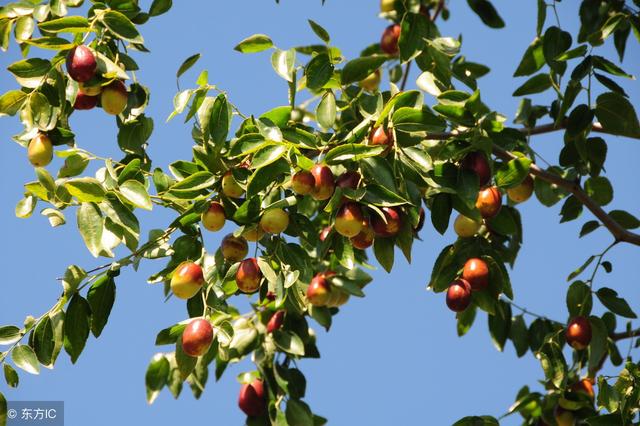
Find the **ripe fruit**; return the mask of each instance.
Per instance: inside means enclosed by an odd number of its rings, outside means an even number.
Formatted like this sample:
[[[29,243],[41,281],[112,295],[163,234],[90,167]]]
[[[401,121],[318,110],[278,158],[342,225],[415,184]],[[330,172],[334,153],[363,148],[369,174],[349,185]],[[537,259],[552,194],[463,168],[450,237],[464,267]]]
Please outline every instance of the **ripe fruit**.
[[[80,92],[86,95],[93,96],[99,96],[102,91],[102,85],[98,81],[94,80],[87,82],[82,82],[78,83],[79,92]]]
[[[398,46],[398,41],[400,36],[401,28],[399,24],[392,24],[386,28],[383,32],[380,43],[380,47],[383,52],[389,55],[395,56],[399,53]]]
[[[472,171],[478,176],[480,187],[482,187],[488,184],[490,180],[491,176],[491,169],[488,161],[486,156],[483,152],[479,151],[471,152],[464,157],[461,164],[464,169]]]
[[[240,261],[245,258],[248,252],[248,245],[246,240],[242,237],[237,237],[232,234],[227,234],[223,239],[221,245],[221,251],[223,256],[227,261],[232,262],[236,262]]]
[[[425,219],[425,211],[423,207],[421,207],[419,211],[419,219],[418,223],[414,228],[414,232],[418,232],[421,231],[424,225]]]
[[[577,350],[583,350],[588,346],[592,337],[591,325],[587,317],[581,316],[577,316],[570,321],[566,330],[565,337],[568,344]]]
[[[280,310],[280,311],[275,312],[271,318],[269,320],[267,324],[267,333],[271,333],[275,331],[280,329],[283,323],[285,314],[285,311]]]
[[[189,299],[198,293],[204,282],[204,275],[201,267],[193,262],[185,261],[178,266],[174,271],[170,283],[171,289],[175,296],[181,299]]]
[[[487,288],[489,281],[489,269],[486,263],[482,259],[476,258],[472,258],[467,260],[463,268],[462,277],[465,280],[469,283],[473,291],[479,291]]]
[[[446,303],[449,308],[450,309],[455,312],[462,312],[468,307],[471,301],[471,286],[465,279],[458,279],[450,284],[446,296]]]
[[[334,176],[330,168],[325,165],[317,164],[312,167],[311,172],[314,178],[314,187],[311,194],[314,199],[320,201],[329,199],[333,194],[335,187]]]
[[[28,159],[33,166],[38,167],[45,167],[52,161],[53,155],[53,146],[49,137],[43,133],[38,133],[30,142],[27,149],[27,153]]]
[[[384,207],[380,209],[384,214],[386,221],[376,214],[371,215],[371,224],[376,236],[385,237],[391,237],[396,235],[400,230],[402,223],[400,213],[395,207]]]
[[[208,209],[202,213],[201,217],[201,221],[205,229],[214,232],[222,229],[224,225],[226,220],[225,213],[223,206],[219,202],[215,202],[215,201],[210,204]]]
[[[92,109],[97,105],[98,101],[98,96],[91,96],[81,92],[78,92],[73,106],[74,110],[88,110]]]
[[[309,286],[306,293],[307,298],[310,303],[315,306],[325,306],[329,299],[331,290],[330,285],[326,278],[326,274],[318,273],[313,277]]]
[[[347,171],[338,177],[335,182],[336,186],[337,186],[343,189],[353,189],[353,190],[357,189],[361,179],[361,177],[359,173],[355,171]]]
[[[79,82],[85,82],[94,77],[97,65],[95,57],[89,48],[84,45],[78,45],[69,51],[67,55],[66,62],[67,71],[72,79]]]
[[[247,228],[243,231],[242,236],[243,237],[248,241],[254,242],[258,241],[263,237],[265,233],[263,229],[258,225],[251,225],[253,226]]]
[[[239,290],[245,293],[252,293],[258,290],[260,286],[260,282],[262,278],[262,274],[257,261],[255,258],[250,258],[242,261],[240,264],[235,276],[235,279]]]
[[[362,228],[360,232],[355,236],[350,239],[351,242],[354,247],[363,250],[367,249],[373,245],[375,233],[370,225],[369,221],[365,219],[362,222]]]
[[[240,198],[244,193],[244,189],[238,184],[230,170],[223,175],[222,182],[222,191],[224,195],[230,198]]]
[[[395,10],[395,0],[381,0],[380,5],[380,9],[382,13],[389,12]]]
[[[574,383],[571,387],[571,391],[578,393],[581,393],[587,395],[589,399],[593,401],[595,397],[595,393],[593,387],[592,381],[586,378]]]
[[[554,410],[554,417],[558,426],[574,426],[575,422],[574,416],[572,412],[563,408],[558,405]]]
[[[112,115],[119,115],[126,107],[128,100],[128,93],[125,84],[119,80],[115,80],[103,89],[101,93],[101,105],[104,111]]]
[[[362,229],[363,215],[360,207],[357,203],[351,202],[347,202],[341,206],[336,217],[334,226],[337,232],[346,237],[354,237],[359,234]]]
[[[313,189],[315,182],[314,176],[310,172],[306,171],[300,171],[293,175],[291,184],[294,192],[300,195],[306,195],[310,193]]]
[[[287,213],[282,209],[278,208],[273,208],[264,212],[260,220],[260,225],[262,229],[266,232],[274,234],[278,234],[285,231],[289,224],[289,217]]]
[[[208,350],[213,340],[213,329],[209,321],[201,318],[191,321],[185,328],[182,335],[182,346],[184,353],[192,357],[198,357],[204,355]]]
[[[507,195],[513,202],[518,203],[524,202],[530,198],[534,190],[534,179],[529,174],[520,184],[512,188],[507,189]]]
[[[454,222],[454,230],[459,237],[466,238],[474,236],[479,230],[481,226],[481,222],[476,221],[461,214],[459,214]]]
[[[386,155],[393,146],[394,142],[393,138],[393,134],[388,130],[381,126],[373,128],[369,136],[369,145],[375,145],[386,146],[386,148],[382,155]]]
[[[374,92],[378,90],[381,79],[381,74],[380,69],[377,69],[359,82],[359,86],[365,90],[370,92]]]
[[[248,416],[253,417],[262,415],[266,409],[266,404],[263,380],[256,379],[251,383],[242,385],[239,395],[238,404],[240,409]]]
[[[480,212],[483,218],[491,218],[497,215],[500,210],[502,203],[501,194],[497,187],[493,186],[480,191],[478,195],[476,203],[476,207]]]

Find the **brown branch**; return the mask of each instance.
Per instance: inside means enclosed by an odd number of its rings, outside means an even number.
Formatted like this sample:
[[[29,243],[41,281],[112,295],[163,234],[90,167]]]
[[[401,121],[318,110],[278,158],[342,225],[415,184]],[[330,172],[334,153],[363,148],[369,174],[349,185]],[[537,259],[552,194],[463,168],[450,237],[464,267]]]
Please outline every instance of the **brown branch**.
[[[614,333],[610,335],[611,339],[615,341],[617,341],[629,338],[640,337],[640,328],[637,329],[624,332]]]
[[[631,232],[624,228],[606,213],[594,200],[590,198],[577,182],[567,180],[556,174],[543,170],[533,163],[530,167],[530,174],[535,177],[556,185],[572,194],[589,210],[594,214],[611,233],[614,237],[616,241],[626,242],[631,244],[640,246],[640,235]],[[522,132],[531,135],[547,133],[560,130],[564,127],[565,123],[561,123],[559,127],[554,124],[547,124],[530,128],[526,128],[518,129]],[[505,161],[517,158],[517,156],[502,148],[494,144],[493,147],[493,152],[495,156]],[[434,140],[445,140],[460,134],[456,132],[447,133],[429,134],[427,137]],[[608,133],[598,122],[592,126],[592,130],[597,132]]]

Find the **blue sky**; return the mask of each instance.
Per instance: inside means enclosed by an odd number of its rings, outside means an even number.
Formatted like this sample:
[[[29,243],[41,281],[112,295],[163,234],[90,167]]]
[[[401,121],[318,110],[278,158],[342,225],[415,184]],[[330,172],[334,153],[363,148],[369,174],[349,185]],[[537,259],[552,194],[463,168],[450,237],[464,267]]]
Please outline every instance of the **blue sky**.
[[[536,382],[543,374],[532,354],[518,360],[510,343],[501,354],[490,342],[484,313],[479,315],[470,333],[460,340],[455,333],[455,317],[445,306],[444,295],[424,291],[434,261],[441,248],[455,239],[451,231],[442,237],[426,225],[415,249],[412,266],[400,259],[391,275],[376,270],[365,299],[352,300],[335,320],[331,333],[317,333],[322,358],[299,363],[308,380],[307,399],[313,410],[337,425],[448,424],[467,414],[503,414],[523,384],[542,390]],[[172,108],[177,66],[188,56],[200,51],[204,58],[183,78],[183,88],[195,80],[200,69],[208,68],[210,81],[228,92],[231,100],[244,112],[257,114],[287,102],[286,83],[271,70],[268,54],[242,55],[231,49],[238,41],[254,33],[268,33],[279,47],[287,48],[317,41],[306,22],[307,17],[323,25],[347,57],[355,57],[363,47],[377,41],[386,23],[377,18],[377,0],[328,0],[323,8],[318,0],[283,0],[279,6],[272,1],[216,2],[195,0],[177,3],[168,14],[153,19],[140,29],[152,54],[136,55],[141,68],[137,78],[153,92],[148,112],[155,120],[156,130],[150,141],[150,156],[163,167],[178,158],[190,158],[190,129],[178,119],[164,123]],[[75,367],[63,353],[53,371],[44,371],[38,377],[21,374],[20,388],[5,392],[9,400],[65,400],[67,425],[147,424],[170,425],[182,421],[227,425],[240,425],[244,418],[236,404],[239,386],[234,376],[252,367],[245,363],[229,368],[220,382],[210,381],[200,401],[195,401],[187,387],[177,402],[165,390],[152,407],[145,403],[144,374],[149,360],[160,348],[153,345],[157,331],[186,317],[183,304],[174,299],[164,304],[161,287],[146,284],[146,277],[163,267],[163,261],[143,264],[138,272],[127,270],[117,280],[118,292],[111,319],[99,340],[91,339]],[[71,262],[89,268],[103,262],[91,258],[74,227],[73,213],[65,227],[50,229],[47,219],[37,214],[25,221],[14,217],[14,204],[22,197],[22,184],[35,178],[23,149],[9,139],[20,130],[17,119],[0,120],[0,162],[4,177],[0,182],[0,220],[4,225],[4,248],[0,262],[3,272],[0,324],[19,324],[27,314],[38,316],[54,303],[61,289],[55,280]],[[582,223],[593,218],[588,212],[569,224],[558,225],[560,204],[548,210],[532,199],[521,207],[525,243],[511,276],[517,303],[554,319],[566,320],[566,276],[592,254],[598,253],[610,243],[612,237],[601,229],[581,240],[577,238]],[[442,35],[463,36],[463,51],[469,60],[488,64],[493,71],[479,82],[484,102],[512,119],[519,101],[510,95],[521,82],[511,78],[523,52],[535,35],[536,1],[494,2],[508,25],[502,30],[489,29],[461,2],[453,2],[451,19],[441,25]],[[621,208],[640,216],[637,170],[640,142],[608,136],[609,150],[606,167],[616,195],[608,209]],[[74,114],[71,123],[81,147],[105,156],[119,157],[114,119],[97,110]],[[640,288],[633,259],[638,259],[638,248],[619,244],[609,253],[614,272],[600,275],[595,285],[613,287],[640,312]],[[536,137],[532,145],[549,161],[555,163],[563,140],[560,133]],[[575,32],[578,24],[575,2],[559,3],[562,28]],[[145,230],[166,226],[172,216],[160,210],[140,215]],[[632,35],[623,67],[631,73],[640,69],[640,50]],[[20,57],[15,46],[0,56],[0,67],[4,68]],[[636,81],[620,82],[633,100],[640,99],[640,89]],[[207,235],[207,248],[214,252],[225,232]],[[7,72],[0,80],[1,93],[16,87]],[[610,44],[599,50],[614,59]],[[504,424],[518,424],[517,417],[505,419]],[[625,355],[628,341],[620,347]]]

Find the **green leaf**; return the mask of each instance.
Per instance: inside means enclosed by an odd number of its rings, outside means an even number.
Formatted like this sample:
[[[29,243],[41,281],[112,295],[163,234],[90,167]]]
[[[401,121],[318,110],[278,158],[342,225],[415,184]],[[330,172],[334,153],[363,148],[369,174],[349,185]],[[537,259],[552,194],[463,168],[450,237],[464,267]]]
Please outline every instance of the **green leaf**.
[[[308,406],[304,402],[294,399],[288,399],[286,406],[286,420],[290,425],[303,426],[314,426],[313,416]]]
[[[335,96],[331,90],[328,90],[324,95],[318,105],[316,112],[316,119],[318,123],[322,128],[329,129],[334,125],[336,118],[337,111],[336,102]]]
[[[499,187],[507,188],[516,186],[522,182],[526,178],[529,173],[529,168],[532,162],[530,158],[526,157],[518,157],[500,165],[495,173],[496,183]]]
[[[272,66],[276,73],[289,82],[293,82],[295,73],[295,65],[296,53],[295,49],[291,49],[284,51],[277,48],[272,55],[271,60]]]
[[[634,108],[630,102],[623,96],[617,93],[611,92],[607,92],[597,97],[595,112],[596,116],[606,131],[618,135],[626,136],[634,138],[640,138],[640,124]]]
[[[150,197],[144,185],[136,180],[131,179],[124,182],[119,188],[121,194],[129,201],[135,206],[147,210],[152,210],[152,202]]]
[[[600,223],[599,222],[595,220],[591,220],[591,221],[586,222],[581,229],[579,236],[580,238],[592,232],[600,227]]]
[[[176,78],[178,78],[184,74],[187,71],[200,59],[201,55],[200,53],[197,53],[185,59],[178,69],[176,73]]]
[[[237,51],[243,53],[255,53],[263,51],[273,47],[273,43],[271,39],[267,36],[262,34],[255,34],[243,40],[237,45],[233,49]]]
[[[477,310],[474,306],[470,306],[465,310],[456,314],[457,324],[457,333],[460,337],[466,334],[470,329],[475,319]]]
[[[300,337],[294,333],[290,331],[280,330],[276,330],[273,334],[274,341],[277,347],[281,350],[288,353],[293,355],[304,356],[305,352],[304,348],[304,344]]]
[[[434,227],[440,234],[444,235],[448,227],[451,213],[452,213],[452,202],[451,195],[446,193],[440,193],[434,196],[431,207],[431,221]]]
[[[342,71],[342,85],[345,85],[360,81],[362,80],[378,69],[383,64],[388,60],[388,57],[383,55],[375,55],[371,56],[360,57],[350,61],[345,65]]]
[[[608,332],[605,323],[601,318],[594,316],[590,316],[589,321],[591,325],[592,333],[592,337],[589,346],[589,354],[588,365],[589,371],[596,371],[603,358],[607,355],[608,346],[607,342],[608,336]]]
[[[401,28],[400,36],[398,42],[398,47],[401,61],[405,62],[411,59],[423,49],[425,45],[425,39],[430,38],[430,21],[426,19],[423,15],[414,13],[406,13],[403,18],[400,24]],[[435,51],[434,54],[438,53],[436,45]]]
[[[402,131],[409,132],[425,131],[428,132],[443,132],[447,124],[444,119],[435,115],[426,106],[421,109],[416,109],[408,107],[403,107],[398,109],[393,113],[392,120],[395,128]]]
[[[468,416],[461,419],[455,422],[452,426],[499,426],[498,420],[491,416],[486,415],[482,416]]]
[[[327,164],[337,164],[349,161],[358,161],[365,158],[379,156],[386,148],[383,146],[375,146],[360,144],[341,144],[332,149],[325,155],[324,160]]]
[[[526,353],[529,348],[528,337],[528,331],[522,314],[512,317],[511,324],[509,332],[509,339],[512,341],[518,357],[522,357]]]
[[[6,399],[2,393],[0,393],[0,426],[6,426],[7,420],[7,403]]]
[[[73,33],[82,32],[87,32],[90,28],[90,24],[87,18],[79,16],[69,16],[39,23],[38,27],[46,32],[54,32],[52,33],[65,32]]]
[[[559,61],[565,61],[579,57],[585,56],[588,50],[588,45],[584,44],[565,52],[561,54],[554,58],[554,60]]]
[[[27,218],[31,216],[36,206],[37,202],[37,198],[32,195],[25,195],[25,197],[18,202],[15,209],[15,213],[16,217],[21,218]]]
[[[565,359],[560,347],[555,341],[548,341],[542,345],[542,346],[538,352],[538,357],[541,363],[546,379],[552,382],[557,388],[561,387],[567,373],[567,367]]]
[[[611,311],[616,314],[624,317],[633,319],[637,318],[637,316],[630,307],[626,300],[622,298],[618,297],[618,293],[614,290],[606,287],[602,287],[596,293],[596,294],[601,303]]]
[[[53,50],[57,51],[70,49],[74,47],[74,44],[70,41],[66,39],[52,36],[53,37],[48,37],[32,38],[24,41],[26,44],[37,47],[42,49]]]
[[[613,188],[611,184],[607,178],[603,176],[598,176],[594,177],[591,177],[585,181],[584,187],[587,194],[590,197],[597,203],[602,206],[609,204],[613,198]]]
[[[108,10],[102,17],[103,24],[115,35],[120,38],[134,43],[143,43],[144,41],[134,24],[123,14],[114,10]]]
[[[78,178],[67,181],[64,185],[66,189],[71,195],[76,197],[80,203],[99,202],[103,200],[105,196],[105,191],[100,182],[94,178],[84,177],[86,178]]]
[[[321,26],[312,20],[308,18],[308,22],[310,26],[314,32],[320,39],[326,43],[330,43],[330,36],[326,30]]]
[[[225,142],[231,125],[232,116],[232,112],[226,96],[225,94],[221,93],[216,98],[213,104],[209,121],[209,128],[212,141],[217,148],[221,148]]]
[[[167,12],[172,6],[172,0],[154,0],[150,7],[149,12],[149,16],[158,16]]]
[[[89,303],[81,295],[77,294],[72,297],[67,309],[64,325],[64,346],[65,350],[69,355],[73,364],[77,361],[85,346],[90,331],[91,313],[91,309]]]
[[[5,380],[8,386],[12,388],[16,388],[19,384],[19,378],[18,374],[14,368],[9,364],[5,363],[3,367],[4,372]],[[0,406],[0,413],[2,412],[2,408]],[[1,418],[1,413],[0,417]],[[1,419],[0,421],[1,424]]]
[[[376,238],[374,242],[374,253],[376,258],[382,267],[389,273],[390,273],[393,267],[394,259],[394,246],[393,239],[389,238]]]
[[[503,351],[506,340],[509,334],[511,323],[511,306],[505,302],[500,301],[496,307],[495,315],[488,315],[488,323],[489,329],[493,343],[498,351]]]
[[[593,301],[591,290],[583,281],[576,281],[572,283],[567,292],[566,299],[567,308],[571,317],[580,316],[587,316],[591,313]]]
[[[530,75],[541,69],[545,62],[543,51],[543,44],[541,38],[537,37],[528,47],[523,56],[514,74],[514,77]]]
[[[253,157],[251,165],[251,168],[257,169],[271,164],[279,159],[286,153],[288,149],[286,145],[269,145],[256,152]]]
[[[20,340],[22,336],[21,332],[19,327],[14,326],[0,326],[0,345],[9,345],[14,343]]]
[[[473,11],[480,17],[484,24],[492,28],[502,28],[506,25],[492,4],[492,3],[487,0],[467,0],[467,2]]]
[[[549,74],[537,74],[528,80],[517,89],[513,92],[512,96],[520,96],[544,92],[552,86],[552,83]]]
[[[334,67],[327,53],[321,53],[312,58],[305,68],[306,84],[309,89],[314,90],[319,90],[330,80],[333,74]]]
[[[572,39],[571,34],[555,26],[550,26],[545,32],[543,39],[543,51],[546,63],[548,64],[550,68],[559,74],[563,74],[566,69],[566,63],[556,61],[555,58],[559,56],[567,50],[571,45]]]
[[[15,76],[19,78],[27,78],[42,77],[49,72],[52,66],[49,60],[37,58],[30,58],[16,62],[7,67],[7,70],[11,72]]]
[[[49,314],[41,320],[37,324],[30,339],[31,344],[40,363],[51,368],[54,360],[54,353],[55,345],[53,325]]]
[[[158,395],[160,391],[167,383],[170,372],[170,364],[166,357],[162,354],[158,353],[151,360],[148,366],[145,376],[145,382],[147,394],[147,403],[152,404]]]
[[[0,97],[0,116],[4,115],[8,115],[12,116],[16,114],[22,107],[27,99],[27,94],[19,90],[12,90],[5,93]]]
[[[93,203],[82,203],[77,211],[77,225],[81,235],[88,249],[94,257],[99,257],[103,250],[102,242],[103,226],[103,219],[97,206]]]
[[[91,330],[95,338],[99,337],[107,322],[115,300],[116,292],[116,288],[114,279],[106,273],[94,281],[87,294],[87,300],[91,308],[92,315]]]
[[[640,220],[631,214],[623,210],[614,210],[609,212],[609,216],[619,224],[626,229],[635,229],[640,227]]]
[[[36,375],[40,373],[40,366],[35,353],[31,347],[26,345],[17,345],[11,352],[11,356],[13,361],[16,366],[29,373]]]

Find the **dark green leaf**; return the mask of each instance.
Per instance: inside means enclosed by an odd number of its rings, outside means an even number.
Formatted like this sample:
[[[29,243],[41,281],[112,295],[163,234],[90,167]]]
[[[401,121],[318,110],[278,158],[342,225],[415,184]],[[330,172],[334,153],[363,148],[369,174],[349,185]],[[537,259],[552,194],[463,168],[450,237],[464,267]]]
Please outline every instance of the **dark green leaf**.
[[[634,319],[638,317],[633,311],[628,304],[625,299],[619,297],[617,292],[615,290],[605,287],[598,289],[596,294],[601,303],[611,311],[616,314],[625,317]]]
[[[202,54],[198,53],[191,56],[184,60],[182,64],[180,66],[176,74],[176,78],[178,78],[191,68],[200,58]],[[169,0],[170,3],[171,0]]]
[[[122,39],[135,43],[143,43],[144,41],[134,24],[123,14],[114,10],[108,10],[102,17],[102,22],[113,34]]]
[[[77,294],[72,297],[67,310],[64,325],[64,345],[65,351],[69,354],[72,364],[76,362],[83,350],[90,332],[91,310],[89,303],[81,295]]]
[[[334,68],[327,53],[321,53],[312,58],[305,68],[305,74],[307,81],[307,87],[312,90],[317,90],[321,88],[329,81],[333,74]]]
[[[87,299],[91,308],[92,314],[91,331],[95,337],[99,337],[108,320],[111,310],[115,300],[116,290],[114,278],[106,274],[96,279],[90,288],[87,295]]]
[[[486,0],[467,0],[467,2],[471,8],[480,18],[484,24],[492,28],[502,28],[506,25],[490,1]]]
[[[612,92],[608,92],[597,96],[595,114],[605,130],[614,134],[636,138],[640,138],[640,124],[634,108],[630,102],[623,96],[617,93]]]
[[[342,84],[345,85],[362,80],[379,68],[388,58],[387,56],[379,55],[360,57],[350,61],[345,65],[342,71]]]
[[[263,51],[273,47],[273,43],[271,39],[267,36],[262,34],[255,34],[243,40],[237,45],[233,49],[237,51],[243,53],[254,53]]]
[[[533,76],[517,89],[513,92],[512,96],[520,96],[544,92],[552,86],[552,83],[549,74],[538,74]]]

